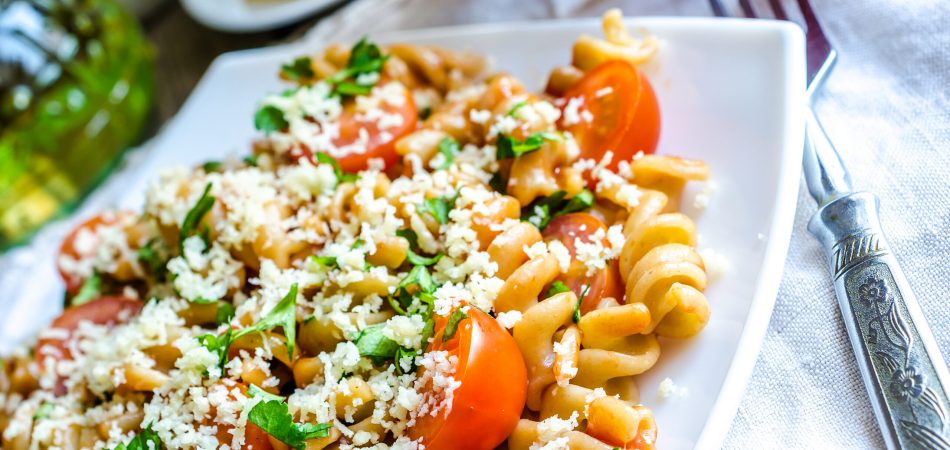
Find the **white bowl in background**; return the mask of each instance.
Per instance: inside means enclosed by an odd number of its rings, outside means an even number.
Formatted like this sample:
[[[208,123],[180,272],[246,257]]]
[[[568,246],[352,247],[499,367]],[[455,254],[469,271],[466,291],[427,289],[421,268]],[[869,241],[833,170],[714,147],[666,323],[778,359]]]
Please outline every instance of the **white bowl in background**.
[[[207,27],[221,31],[243,33],[267,30],[300,21],[344,0],[181,0],[182,6],[191,17]]]

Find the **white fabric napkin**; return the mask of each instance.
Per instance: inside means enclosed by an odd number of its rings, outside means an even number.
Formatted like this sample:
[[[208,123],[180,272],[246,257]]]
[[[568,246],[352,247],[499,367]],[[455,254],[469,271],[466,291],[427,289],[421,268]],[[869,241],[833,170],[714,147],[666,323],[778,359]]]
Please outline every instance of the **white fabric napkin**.
[[[883,226],[930,323],[943,354],[950,355],[950,207],[950,27],[950,2],[936,0],[843,2],[813,0],[818,17],[839,55],[838,63],[816,102],[817,114],[850,169],[857,189],[874,192],[881,197]],[[805,228],[816,207],[802,183],[791,245],[774,313],[751,379],[724,447],[740,449],[789,448],[878,448],[884,446],[845,332],[822,249]],[[706,0],[640,0],[636,1],[558,0],[519,1],[491,0],[396,0],[384,1],[360,0],[314,28],[306,37],[315,41],[344,41],[368,34],[392,30],[482,22],[596,16],[611,7],[621,7],[627,15],[712,15]],[[795,11],[794,2],[786,1],[788,9]]]

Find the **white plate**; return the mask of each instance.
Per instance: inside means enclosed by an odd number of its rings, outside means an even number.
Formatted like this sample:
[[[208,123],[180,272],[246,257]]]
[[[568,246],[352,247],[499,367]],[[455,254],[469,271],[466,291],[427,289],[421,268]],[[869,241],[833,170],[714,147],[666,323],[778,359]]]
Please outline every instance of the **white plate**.
[[[230,32],[249,32],[265,30],[274,28],[301,20],[343,0],[181,0],[182,5],[189,15],[202,24],[213,29]]]
[[[630,21],[631,26],[648,30],[664,42],[657,61],[647,68],[660,102],[663,124],[659,152],[707,160],[718,186],[704,212],[694,212],[700,234],[700,247],[710,248],[727,257],[731,266],[723,278],[711,284],[707,292],[712,308],[711,322],[697,338],[683,342],[664,342],[660,363],[641,378],[642,401],[654,409],[659,424],[661,449],[718,448],[731,423],[755,361],[770,318],[787,251],[795,209],[801,161],[805,81],[804,36],[799,28],[787,22],[684,18],[649,18]],[[141,209],[145,184],[162,167],[192,165],[230,153],[245,154],[256,134],[251,120],[259,98],[284,87],[275,76],[280,64],[316,48],[310,43],[223,54],[212,65],[183,108],[157,139],[140,175],[131,182],[119,207]],[[412,31],[373,37],[379,40],[427,43],[491,54],[497,68],[513,73],[534,88],[541,88],[549,68],[568,61],[572,42],[581,33],[599,34],[597,20],[500,24]],[[667,376],[689,391],[686,398],[658,400],[656,387]],[[50,311],[39,312],[17,307],[4,327]],[[51,267],[37,271],[36,286],[50,286]]]

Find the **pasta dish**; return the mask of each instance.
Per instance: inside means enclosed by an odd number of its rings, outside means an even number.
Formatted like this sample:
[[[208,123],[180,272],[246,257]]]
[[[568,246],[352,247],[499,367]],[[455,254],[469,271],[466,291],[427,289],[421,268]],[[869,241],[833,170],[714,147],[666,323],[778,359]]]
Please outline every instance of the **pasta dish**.
[[[603,17],[604,37],[579,36],[567,65],[553,69],[543,92],[531,92],[513,75],[489,71],[482,55],[418,45],[378,45],[367,39],[290,60],[279,69],[288,90],[263,97],[252,120],[260,135],[247,155],[162,172],[149,184],[143,211],[106,211],[78,225],[62,244],[57,264],[67,291],[64,310],[32,344],[0,360],[0,428],[3,449],[209,449],[598,450],[655,448],[658,432],[652,411],[640,402],[636,377],[656,365],[664,340],[688,339],[701,331],[709,319],[706,266],[696,247],[696,225],[679,210],[685,183],[710,177],[704,162],[654,154],[660,132],[659,107],[651,85],[639,68],[659,51],[655,38],[629,35],[616,9]]]

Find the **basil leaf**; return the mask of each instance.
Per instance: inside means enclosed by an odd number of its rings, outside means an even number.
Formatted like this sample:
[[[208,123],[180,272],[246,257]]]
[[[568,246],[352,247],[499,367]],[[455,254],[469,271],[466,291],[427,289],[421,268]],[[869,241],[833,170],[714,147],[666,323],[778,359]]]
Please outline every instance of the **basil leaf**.
[[[183,255],[183,245],[185,240],[189,237],[195,234],[198,225],[206,214],[211,210],[217,198],[209,194],[213,184],[209,182],[206,186],[201,196],[196,203],[188,212],[182,224],[179,234],[179,250]],[[202,233],[207,247],[210,245],[206,236],[207,228]]]
[[[305,56],[294,59],[291,63],[282,65],[281,68],[281,74],[287,78],[294,81],[308,80],[314,78],[315,74],[312,67],[312,62],[310,58]]]
[[[461,321],[468,317],[467,313],[462,310],[462,308],[458,308],[453,311],[449,318],[443,331],[442,340],[443,343],[453,338]]]
[[[398,343],[383,335],[384,324],[378,324],[364,328],[353,342],[359,350],[361,356],[369,357],[375,364],[380,365],[390,360],[393,360],[400,346]]]
[[[257,110],[254,116],[254,124],[256,129],[268,134],[286,129],[290,124],[286,119],[283,112],[278,108],[272,105],[266,105]]]
[[[460,149],[458,142],[450,137],[445,137],[438,143],[438,151],[445,156],[444,161],[437,169],[442,170],[449,168],[453,163],[455,155],[459,153]]]
[[[570,291],[570,289],[562,282],[559,280],[552,283],[545,295],[545,298],[548,298],[558,294]]]
[[[163,445],[157,433],[152,430],[150,425],[137,434],[130,440],[128,444],[121,443],[114,447],[114,450],[157,450],[161,449]]]
[[[70,306],[78,306],[95,299],[101,295],[102,287],[102,277],[97,273],[92,273],[94,274],[84,281],[76,295],[70,300]]]
[[[415,266],[428,266],[432,265],[436,263],[443,257],[443,253],[439,253],[434,256],[430,257],[421,256],[416,253],[411,249],[407,249],[407,261],[411,264]]]
[[[248,414],[248,420],[256,425],[270,435],[291,447],[298,450],[303,450],[307,447],[306,440],[328,436],[331,425],[326,423],[310,424],[299,424],[294,421],[288,406],[281,397],[269,394],[259,389],[253,390],[249,388],[248,392],[255,396],[259,396],[265,399],[254,406]]]

